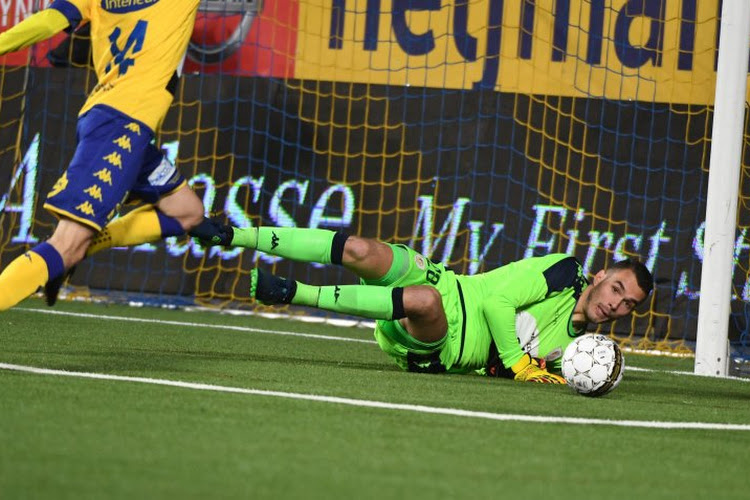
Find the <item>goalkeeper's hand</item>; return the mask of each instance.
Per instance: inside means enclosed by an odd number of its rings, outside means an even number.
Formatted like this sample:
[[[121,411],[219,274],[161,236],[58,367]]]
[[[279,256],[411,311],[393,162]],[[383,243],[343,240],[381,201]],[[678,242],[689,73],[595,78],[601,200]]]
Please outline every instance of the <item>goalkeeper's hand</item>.
[[[524,354],[524,356],[515,364],[510,368],[514,375],[513,380],[525,382],[532,382],[558,384],[566,384],[565,379],[561,376],[547,371],[545,359],[533,358],[528,354]]]
[[[217,221],[204,217],[201,223],[188,232],[189,235],[197,240],[199,244],[206,247],[215,246],[231,246],[234,234],[232,226],[220,223]]]

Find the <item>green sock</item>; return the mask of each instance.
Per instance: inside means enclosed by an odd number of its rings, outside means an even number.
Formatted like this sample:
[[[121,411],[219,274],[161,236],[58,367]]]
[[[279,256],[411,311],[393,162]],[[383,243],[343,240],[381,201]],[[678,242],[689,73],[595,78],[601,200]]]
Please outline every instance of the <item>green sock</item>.
[[[255,249],[257,245],[258,227],[251,227],[243,228],[233,227],[233,237],[231,242],[232,246],[237,246],[251,249]]]
[[[393,288],[365,285],[349,285],[317,286],[309,285],[297,282],[297,290],[292,302],[293,304],[311,306],[330,311],[349,314],[371,319],[393,320],[394,305]]]
[[[324,264],[331,264],[331,249],[335,232],[331,230],[303,228],[281,227],[254,227],[252,228],[234,228],[233,245],[254,249],[273,255],[290,259],[301,262],[314,262]]]

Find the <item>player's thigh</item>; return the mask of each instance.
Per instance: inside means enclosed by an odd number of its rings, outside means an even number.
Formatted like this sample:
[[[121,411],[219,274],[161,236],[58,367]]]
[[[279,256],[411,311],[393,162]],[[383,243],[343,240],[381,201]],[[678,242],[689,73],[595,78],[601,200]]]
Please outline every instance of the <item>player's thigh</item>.
[[[380,349],[392,358],[402,369],[410,371],[428,371],[423,363],[427,362],[427,366],[436,367],[435,360],[439,361],[445,341],[441,340],[436,342],[423,342],[412,336],[400,322],[379,320],[376,324],[375,337]],[[446,371],[439,368],[437,372]]]
[[[70,219],[99,231],[114,217],[136,180],[142,163],[145,149],[150,143],[152,136],[149,129],[128,117],[109,108],[102,109],[95,107],[79,119],[77,131],[78,141],[74,155],[68,167],[47,196],[45,207],[56,215]]]
[[[404,287],[414,285],[425,285],[438,286],[441,276],[446,269],[442,264],[434,263],[429,259],[410,247],[399,244],[381,243],[390,249],[392,254],[391,265],[385,274],[375,279],[363,279],[362,282],[366,284],[385,286]]]

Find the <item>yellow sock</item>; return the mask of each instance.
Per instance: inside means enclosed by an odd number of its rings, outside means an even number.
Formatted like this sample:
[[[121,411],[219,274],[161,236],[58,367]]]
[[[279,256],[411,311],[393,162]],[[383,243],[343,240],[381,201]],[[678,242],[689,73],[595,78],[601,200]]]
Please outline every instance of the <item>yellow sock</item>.
[[[11,262],[0,275],[0,311],[6,310],[14,306],[32,294],[36,292],[39,287],[44,285],[48,279],[48,265],[41,255],[32,251],[28,251]]]
[[[113,221],[106,225],[94,239],[85,254],[89,256],[102,250],[114,247],[136,245],[156,241],[162,238],[162,230],[157,211],[153,205],[146,205],[130,212],[124,216]]]

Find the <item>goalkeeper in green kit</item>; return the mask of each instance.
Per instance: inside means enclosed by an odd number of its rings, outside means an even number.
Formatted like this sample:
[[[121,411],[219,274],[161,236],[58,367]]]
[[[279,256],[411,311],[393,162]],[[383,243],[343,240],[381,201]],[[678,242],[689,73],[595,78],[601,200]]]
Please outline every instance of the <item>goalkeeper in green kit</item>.
[[[559,370],[563,351],[573,338],[584,333],[588,323],[602,323],[626,316],[650,294],[654,278],[645,266],[636,260],[625,260],[597,273],[590,285],[584,278],[580,262],[564,253],[528,258],[477,275],[459,275],[408,247],[321,229],[278,227],[235,228],[206,218],[190,234],[205,245],[240,246],[296,261],[340,265],[360,276],[360,285],[315,286],[275,276],[256,268],[251,273],[251,296],[262,303],[303,305],[376,320],[375,337],[381,349],[389,355],[405,370],[428,373],[484,371],[488,376],[501,376],[529,382],[566,383],[562,377],[547,369]]]

